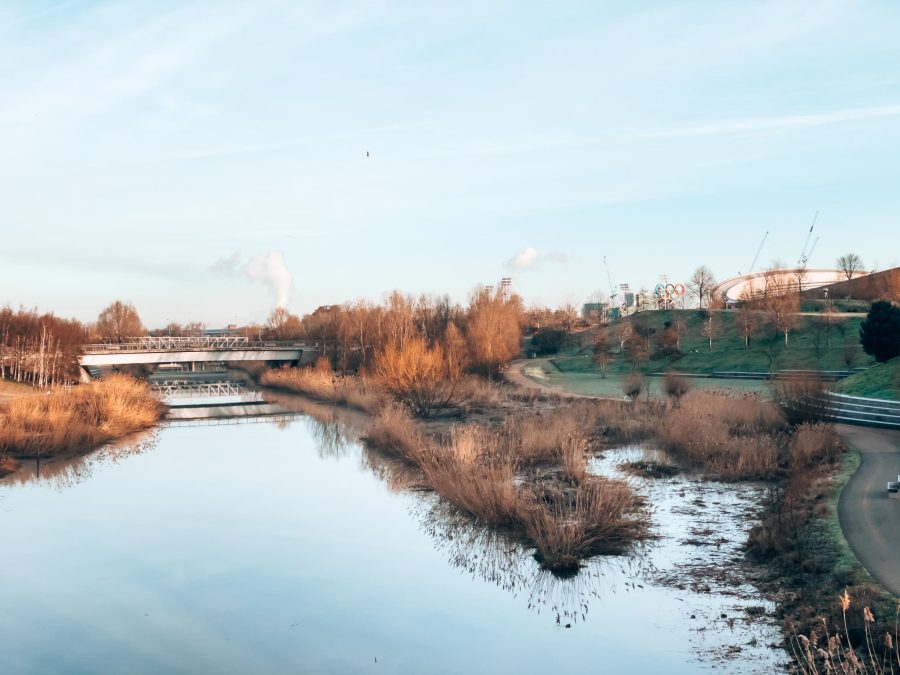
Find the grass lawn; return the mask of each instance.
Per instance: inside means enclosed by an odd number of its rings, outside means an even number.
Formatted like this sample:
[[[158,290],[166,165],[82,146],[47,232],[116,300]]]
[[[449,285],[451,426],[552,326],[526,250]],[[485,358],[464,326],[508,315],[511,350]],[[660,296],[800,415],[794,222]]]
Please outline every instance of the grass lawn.
[[[838,391],[850,395],[895,400],[900,401],[900,356],[889,361],[869,367],[866,371],[854,375],[840,382],[837,387]]]
[[[626,375],[619,373],[611,373],[604,379],[596,372],[562,372],[554,365],[555,359],[534,359],[522,368],[522,373],[531,380],[542,384],[560,388],[566,392],[585,395],[621,398],[625,395],[621,389]],[[758,392],[767,398],[770,393],[770,383],[766,381],[752,381],[736,379],[690,378],[689,383],[692,389],[714,390],[719,389],[738,390],[744,392]],[[662,397],[662,377],[648,377],[651,397]]]
[[[698,310],[647,311],[609,325],[610,340],[618,352],[618,345],[615,336],[618,327],[629,322],[646,321],[656,332],[651,338],[651,352],[656,351],[655,339],[665,330],[667,323],[678,323],[682,326],[681,357],[653,356],[639,365],[642,372],[660,372],[671,369],[689,373],[706,373],[719,371],[768,372],[772,370],[800,369],[843,370],[848,368],[848,357],[853,367],[870,365],[874,361],[862,351],[858,337],[859,325],[865,316],[835,317],[830,324],[823,317],[799,316],[797,328],[789,334],[786,347],[783,334],[775,334],[772,328],[766,326],[763,313],[758,313],[761,326],[751,338],[748,350],[739,331],[737,310],[713,311],[713,342],[711,351],[708,340],[703,334],[704,319]],[[563,348],[551,359],[559,372],[574,374],[598,374],[598,370],[591,357],[591,348],[594,338],[593,329],[572,335],[572,344]],[[632,371],[632,364],[622,355],[616,354],[609,366],[609,375],[623,375]]]

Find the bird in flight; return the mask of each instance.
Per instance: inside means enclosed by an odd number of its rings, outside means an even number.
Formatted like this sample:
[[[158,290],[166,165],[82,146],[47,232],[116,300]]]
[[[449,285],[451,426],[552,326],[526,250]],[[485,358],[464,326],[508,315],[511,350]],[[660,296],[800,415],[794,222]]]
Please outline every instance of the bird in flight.
[[[367,151],[366,154],[367,157],[371,156],[370,155],[369,151]]]

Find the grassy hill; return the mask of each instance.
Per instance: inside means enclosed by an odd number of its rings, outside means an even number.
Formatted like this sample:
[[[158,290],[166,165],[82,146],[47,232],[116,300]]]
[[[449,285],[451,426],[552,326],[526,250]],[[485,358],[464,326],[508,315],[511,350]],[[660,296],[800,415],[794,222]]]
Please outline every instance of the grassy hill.
[[[713,316],[714,332],[712,350],[703,332],[704,316],[697,310],[646,311],[613,323],[608,328],[617,352],[619,346],[614,336],[619,324],[644,320],[656,331],[651,340],[651,358],[640,364],[640,371],[655,372],[673,369],[685,372],[704,373],[718,371],[769,372],[770,366],[774,370],[800,369],[843,370],[848,368],[848,358],[852,367],[868,366],[874,361],[862,351],[858,338],[859,325],[865,316],[834,317],[829,332],[820,317],[800,316],[797,328],[789,334],[788,344],[785,348],[783,334],[775,332],[765,321],[763,313],[758,314],[761,324],[746,350],[738,325],[738,312],[734,310],[714,311]],[[597,366],[593,363],[591,347],[595,331],[589,330],[572,336],[571,345],[561,349],[551,362],[563,373],[598,373]],[[681,355],[665,356],[658,353],[655,341],[672,321],[682,324]],[[609,374],[621,374],[632,371],[632,363],[618,353],[609,367]]]
[[[852,376],[838,383],[837,389],[842,393],[858,396],[896,400],[900,400],[900,356],[887,362],[875,365],[860,373]]]

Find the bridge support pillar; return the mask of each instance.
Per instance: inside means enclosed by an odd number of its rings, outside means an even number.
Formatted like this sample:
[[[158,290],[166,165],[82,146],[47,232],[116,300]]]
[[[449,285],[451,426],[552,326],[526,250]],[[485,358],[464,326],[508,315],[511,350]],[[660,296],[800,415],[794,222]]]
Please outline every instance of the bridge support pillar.
[[[79,369],[80,382],[84,384],[92,382],[92,378],[87,368],[82,366]]]

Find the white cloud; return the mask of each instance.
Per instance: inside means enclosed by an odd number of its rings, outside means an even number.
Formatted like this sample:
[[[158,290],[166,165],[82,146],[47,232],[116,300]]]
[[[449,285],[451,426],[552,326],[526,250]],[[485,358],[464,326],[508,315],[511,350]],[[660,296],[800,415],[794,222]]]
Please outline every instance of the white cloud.
[[[568,259],[564,253],[556,252],[540,253],[534,246],[528,246],[507,262],[507,267],[515,270],[522,271],[533,268],[541,262],[567,263]]]

